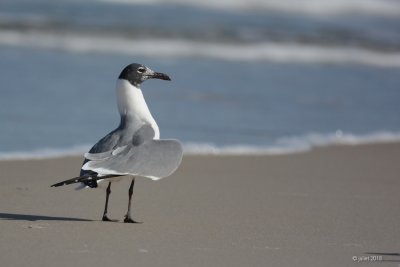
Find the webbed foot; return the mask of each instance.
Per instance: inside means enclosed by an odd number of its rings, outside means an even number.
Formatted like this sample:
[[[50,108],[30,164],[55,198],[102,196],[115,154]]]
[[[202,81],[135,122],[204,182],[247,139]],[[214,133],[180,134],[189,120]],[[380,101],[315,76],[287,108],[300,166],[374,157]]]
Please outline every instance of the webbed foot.
[[[124,221],[124,223],[143,223],[141,222],[135,221],[129,216],[125,216]]]
[[[103,221],[112,222],[116,222],[119,220],[109,219],[107,215],[103,215],[102,220]]]

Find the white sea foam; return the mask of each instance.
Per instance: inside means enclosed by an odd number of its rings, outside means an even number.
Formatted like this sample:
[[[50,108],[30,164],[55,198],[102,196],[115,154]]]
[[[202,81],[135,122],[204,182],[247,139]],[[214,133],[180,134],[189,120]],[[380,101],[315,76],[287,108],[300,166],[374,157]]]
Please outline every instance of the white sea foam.
[[[57,49],[77,53],[106,53],[125,54],[134,56],[178,58],[183,57],[195,57],[208,58],[232,61],[257,62],[315,63],[354,64],[369,65],[377,67],[400,67],[400,52],[384,52],[353,47],[323,46],[292,43],[278,43],[270,42],[251,44],[214,43],[175,39],[141,39],[137,40],[120,37],[102,36],[88,36],[76,34],[61,34],[57,33],[5,31],[0,31],[0,45],[43,48],[48,49]]]
[[[241,0],[222,0],[218,1],[212,0],[205,0],[201,1],[191,0],[98,0],[104,2],[126,4],[172,4],[189,5],[214,9],[247,10],[264,10],[277,12],[300,13],[319,16],[349,14],[364,14],[382,16],[396,16],[400,15],[400,2],[395,0],[310,0],[282,0],[278,1],[274,0],[249,0],[245,1]]]
[[[234,145],[220,146],[210,143],[202,143],[188,142],[184,143],[184,151],[185,155],[277,155],[298,153],[308,151],[315,147],[334,145],[356,145],[380,143],[400,142],[400,132],[388,132],[384,131],[361,135],[357,135],[349,133],[344,133],[339,130],[334,133],[328,134],[312,133],[301,136],[285,137],[279,138],[271,145],[259,146],[242,144]],[[0,153],[0,160],[16,160],[39,159],[58,158],[68,156],[81,156],[90,149],[90,145],[81,145],[65,149],[43,149],[26,152],[7,152]]]
[[[38,149],[30,151],[22,151],[4,152],[0,152],[0,160],[18,160],[37,159],[60,158],[60,157],[71,156],[82,155],[90,149],[90,145],[78,145],[80,146],[75,146],[68,148],[62,149],[50,148]]]
[[[315,147],[334,145],[356,145],[380,143],[400,142],[400,133],[386,132],[385,131],[362,135],[357,135],[349,133],[343,133],[340,129],[334,133],[328,134],[311,133],[302,136],[286,137],[278,138],[273,145],[262,146],[240,145],[216,146],[210,143],[186,143],[184,146],[185,155],[277,155],[298,153],[308,151]]]

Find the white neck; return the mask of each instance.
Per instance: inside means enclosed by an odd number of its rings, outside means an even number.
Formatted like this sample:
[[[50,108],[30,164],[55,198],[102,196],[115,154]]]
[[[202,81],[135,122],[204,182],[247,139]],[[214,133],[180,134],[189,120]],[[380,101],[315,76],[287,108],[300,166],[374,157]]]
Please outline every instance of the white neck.
[[[132,124],[136,127],[140,127],[146,123],[152,125],[155,132],[155,139],[159,139],[159,129],[155,121],[150,112],[146,103],[142,92],[140,88],[134,86],[126,80],[122,79],[118,79],[116,85],[117,101],[119,113],[127,119],[126,123]]]

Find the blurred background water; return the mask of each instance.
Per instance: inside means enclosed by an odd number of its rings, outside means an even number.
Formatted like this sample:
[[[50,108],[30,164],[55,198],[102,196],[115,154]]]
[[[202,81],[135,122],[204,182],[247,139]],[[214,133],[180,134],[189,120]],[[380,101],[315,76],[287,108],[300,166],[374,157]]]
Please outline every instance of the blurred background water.
[[[142,86],[148,105],[160,127],[162,138],[179,138],[188,152],[247,153],[276,153],[302,150],[316,144],[374,142],[400,139],[400,2],[393,0],[290,0],[278,1],[266,0],[182,1],[176,0],[156,1],[61,1],[39,0],[35,1],[1,0],[0,5],[0,157],[39,156],[82,152],[119,124],[114,88],[116,79],[124,66],[133,62],[142,63],[157,71],[165,72],[172,77],[172,82],[148,81]]]

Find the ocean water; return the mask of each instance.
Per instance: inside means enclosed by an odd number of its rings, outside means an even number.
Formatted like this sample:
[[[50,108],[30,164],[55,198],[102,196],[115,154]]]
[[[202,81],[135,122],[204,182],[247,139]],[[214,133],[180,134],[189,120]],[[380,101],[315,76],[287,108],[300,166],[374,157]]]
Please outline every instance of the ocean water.
[[[147,81],[142,87],[148,105],[160,127],[162,138],[176,138],[183,141],[186,153],[273,154],[303,151],[317,145],[396,141],[400,140],[400,2],[387,0],[315,1],[308,0],[264,1],[223,1],[218,4],[212,1],[151,1],[150,5],[143,1],[89,1],[84,3],[64,1],[5,1],[0,2],[0,158],[49,157],[83,153],[100,138],[116,127],[119,122],[114,90],[116,78],[123,67],[131,62],[139,62],[171,76],[173,82]]]

